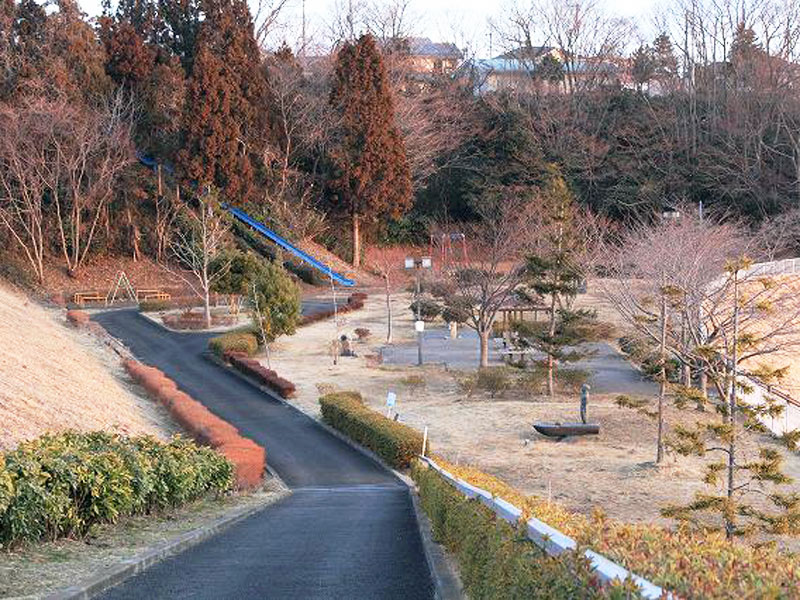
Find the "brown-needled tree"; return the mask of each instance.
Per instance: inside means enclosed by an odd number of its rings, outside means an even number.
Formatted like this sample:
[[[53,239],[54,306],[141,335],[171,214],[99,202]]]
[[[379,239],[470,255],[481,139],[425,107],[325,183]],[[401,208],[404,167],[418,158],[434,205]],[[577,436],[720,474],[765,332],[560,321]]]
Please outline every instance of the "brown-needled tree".
[[[358,267],[360,263],[362,221],[370,222],[381,216],[399,217],[410,208],[412,200],[410,175],[405,147],[395,120],[393,100],[385,67],[375,39],[370,35],[364,35],[355,43],[347,42],[339,49],[330,101],[341,118],[330,155],[332,170],[332,190],[335,195],[335,206],[340,212],[348,215],[352,221],[353,265]]]

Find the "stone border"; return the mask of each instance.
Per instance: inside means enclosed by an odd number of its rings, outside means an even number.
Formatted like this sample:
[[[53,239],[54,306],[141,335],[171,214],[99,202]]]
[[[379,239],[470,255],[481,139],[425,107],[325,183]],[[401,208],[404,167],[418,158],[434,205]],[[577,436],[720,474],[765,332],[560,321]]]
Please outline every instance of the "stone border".
[[[442,546],[433,540],[431,524],[419,505],[419,497],[416,485],[411,478],[396,470],[383,461],[377,454],[355,442],[340,432],[312,416],[290,402],[280,397],[270,389],[231,367],[210,351],[206,351],[202,355],[206,360],[226,370],[273,399],[303,415],[332,435],[391,473],[399,480],[408,487],[416,517],[426,559],[435,589],[435,599],[440,600],[457,600],[466,598],[459,576],[453,565],[448,562],[446,552]]]
[[[131,558],[122,560],[116,565],[100,570],[77,584],[62,588],[44,596],[45,600],[86,600],[120,584],[126,580],[144,571],[155,564],[180,553],[218,534],[235,524],[271,506],[274,502],[234,509],[208,524],[182,534],[172,539],[161,543]]]

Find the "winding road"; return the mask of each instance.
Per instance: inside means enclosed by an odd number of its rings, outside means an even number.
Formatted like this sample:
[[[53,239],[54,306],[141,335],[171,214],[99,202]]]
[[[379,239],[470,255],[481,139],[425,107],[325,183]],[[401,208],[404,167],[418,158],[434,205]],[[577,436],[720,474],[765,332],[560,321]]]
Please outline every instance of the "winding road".
[[[139,360],[162,370],[186,392],[267,449],[268,462],[294,493],[184,553],[159,563],[105,593],[102,598],[116,599],[191,598],[201,599],[290,598],[317,599],[430,599],[435,595],[408,488],[391,474],[292,408],[274,399],[202,357],[211,334],[171,333],[128,309],[97,314],[94,318],[131,350]]]

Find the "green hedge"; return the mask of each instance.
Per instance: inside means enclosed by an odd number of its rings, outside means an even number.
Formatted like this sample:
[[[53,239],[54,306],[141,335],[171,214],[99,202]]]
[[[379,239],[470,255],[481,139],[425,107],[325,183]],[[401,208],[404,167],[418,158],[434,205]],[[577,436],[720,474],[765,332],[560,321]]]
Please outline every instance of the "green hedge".
[[[258,350],[258,338],[251,332],[236,331],[227,333],[214,337],[209,340],[209,347],[218,357],[222,358],[226,352],[239,352],[251,356],[255,355]]]
[[[400,469],[408,468],[412,460],[422,451],[423,435],[415,429],[387,418],[364,405],[361,395],[355,392],[339,392],[324,396],[319,399],[323,421],[377,454],[393,467]]]
[[[71,431],[56,435],[46,435],[26,443],[0,457],[0,547],[7,547],[22,541],[51,540],[64,536],[85,535],[93,524],[115,522],[122,516],[147,513],[157,509],[181,505],[211,493],[223,493],[233,485],[233,468],[225,458],[213,451],[176,436],[167,444],[148,436],[131,438],[103,432],[81,433]]]
[[[524,531],[516,529],[497,517],[479,501],[467,499],[439,476],[433,469],[429,469],[415,461],[411,474],[418,487],[422,508],[431,520],[434,538],[451,552],[458,561],[460,574],[467,596],[473,600],[536,599],[638,598],[639,594],[633,590],[631,582],[604,588],[592,573],[589,562],[579,551],[565,553],[556,558],[548,555],[527,538]]]

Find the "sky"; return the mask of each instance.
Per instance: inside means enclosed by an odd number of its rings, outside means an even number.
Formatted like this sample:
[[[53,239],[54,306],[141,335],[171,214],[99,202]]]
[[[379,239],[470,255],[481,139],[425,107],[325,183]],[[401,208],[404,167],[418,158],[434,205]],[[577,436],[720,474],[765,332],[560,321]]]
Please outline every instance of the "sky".
[[[415,35],[428,37],[435,41],[453,41],[463,48],[467,47],[480,57],[488,57],[502,51],[489,23],[491,19],[502,19],[504,3],[510,0],[410,0],[412,29]],[[630,18],[635,21],[645,39],[653,38],[652,16],[666,0],[600,0],[609,13]],[[299,41],[303,0],[287,0],[279,25],[275,30],[270,41],[275,47],[284,41],[295,48]],[[327,23],[335,12],[336,0],[304,0],[308,35],[323,39],[328,31]],[[78,0],[84,11],[92,17],[100,13],[100,0]],[[249,0],[254,13],[260,0]],[[267,4],[271,0],[261,0]],[[340,4],[348,0],[338,0]]]

